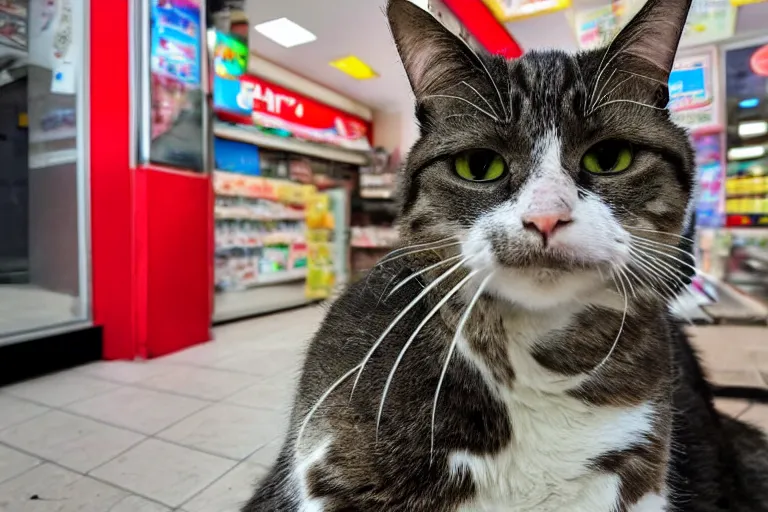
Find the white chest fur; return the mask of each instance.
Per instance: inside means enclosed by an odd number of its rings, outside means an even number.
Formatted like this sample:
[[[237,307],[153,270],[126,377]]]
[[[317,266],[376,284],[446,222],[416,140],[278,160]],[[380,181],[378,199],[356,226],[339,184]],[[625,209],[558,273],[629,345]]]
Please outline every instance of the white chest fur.
[[[518,325],[516,331],[522,337],[510,343],[510,358],[515,370],[516,380],[512,389],[495,384],[486,368],[461,340],[460,352],[479,367],[493,392],[505,403],[511,424],[512,440],[501,452],[491,455],[476,455],[459,451],[452,454],[450,462],[452,471],[457,474],[469,472],[477,489],[476,499],[460,508],[460,512],[613,512],[620,500],[620,481],[618,476],[597,471],[591,465],[595,459],[609,452],[626,449],[643,441],[653,427],[654,408],[650,403],[631,408],[596,407],[569,396],[564,392],[584,381],[585,376],[566,379],[539,366],[530,355],[527,341],[544,331],[548,322],[526,320],[526,326]],[[644,508],[630,509],[644,512],[664,510],[664,499],[648,497]],[[568,318],[564,315],[555,323],[561,326]]]

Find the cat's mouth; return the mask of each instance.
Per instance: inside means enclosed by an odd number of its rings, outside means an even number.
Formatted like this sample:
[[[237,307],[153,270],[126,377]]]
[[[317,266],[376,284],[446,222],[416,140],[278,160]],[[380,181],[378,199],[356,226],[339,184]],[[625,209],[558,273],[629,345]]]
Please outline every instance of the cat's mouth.
[[[530,250],[526,251],[494,251],[496,261],[502,267],[534,273],[543,273],[543,275],[559,275],[565,273],[576,273],[588,271],[600,270],[610,266],[610,262],[585,258],[575,254],[561,251],[545,250]]]

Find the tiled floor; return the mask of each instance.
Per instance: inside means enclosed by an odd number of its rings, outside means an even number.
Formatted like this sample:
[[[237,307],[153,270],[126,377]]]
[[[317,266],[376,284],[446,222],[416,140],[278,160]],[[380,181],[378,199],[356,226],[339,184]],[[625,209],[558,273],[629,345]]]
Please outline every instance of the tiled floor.
[[[303,347],[322,317],[322,309],[312,308],[217,328],[217,341],[149,362],[96,363],[70,371],[0,389],[0,512],[235,512],[248,497],[253,484],[275,458],[287,420],[288,407]],[[695,338],[717,380],[761,383],[768,374],[768,330],[752,328],[699,328]],[[717,402],[723,410],[768,428],[768,408],[730,399]]]

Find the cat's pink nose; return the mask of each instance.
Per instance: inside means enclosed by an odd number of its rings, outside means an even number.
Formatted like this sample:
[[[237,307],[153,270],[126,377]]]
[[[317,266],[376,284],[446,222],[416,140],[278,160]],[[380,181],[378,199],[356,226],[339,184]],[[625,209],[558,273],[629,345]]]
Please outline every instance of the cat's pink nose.
[[[573,221],[570,211],[562,211],[562,212],[542,214],[536,214],[528,215],[523,217],[523,224],[524,228],[535,231],[542,235],[545,240],[549,238],[556,230],[569,224]]]

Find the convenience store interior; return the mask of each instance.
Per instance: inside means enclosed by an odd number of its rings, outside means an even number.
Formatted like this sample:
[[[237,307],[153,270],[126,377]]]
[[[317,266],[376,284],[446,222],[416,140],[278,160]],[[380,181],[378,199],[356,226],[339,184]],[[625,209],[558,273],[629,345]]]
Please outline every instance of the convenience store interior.
[[[264,474],[278,450],[305,344],[323,318],[325,305],[347,283],[356,280],[397,245],[395,189],[398,169],[418,135],[410,90],[382,12],[384,1],[338,0],[332,3],[291,0],[248,0],[211,21],[207,37],[213,98],[211,131],[212,163],[213,310],[214,340],[164,357],[132,361],[105,361],[0,388],[0,504],[27,511],[29,495],[68,501],[67,509],[95,512],[236,512],[249,493],[254,480]],[[768,392],[768,37],[768,2],[696,1],[670,83],[670,107],[677,122],[688,128],[696,151],[699,181],[695,242],[698,276],[672,309],[685,320],[715,384],[735,396],[718,398],[718,408],[768,429],[768,406],[749,397]],[[523,51],[554,47],[574,51],[606,43],[642,0],[507,1],[486,0],[489,15],[507,17],[505,4],[526,14],[502,23],[508,38]],[[83,317],[84,302],[66,287],[29,284],[33,259],[25,245],[35,232],[0,222],[15,242],[0,249],[0,333]],[[30,141],[29,170],[45,166],[73,171],[71,141],[58,142],[54,134]],[[456,0],[414,0],[473,45],[484,47],[462,22]],[[26,219],[31,210],[15,201],[25,180],[0,174],[0,218]],[[156,125],[171,125],[182,115],[185,104],[175,87],[156,83],[167,95]],[[17,288],[34,291],[20,302]],[[21,328],[19,310],[30,316]],[[499,35],[497,44],[512,44]],[[72,270],[72,279],[86,278]]]

